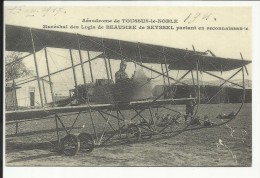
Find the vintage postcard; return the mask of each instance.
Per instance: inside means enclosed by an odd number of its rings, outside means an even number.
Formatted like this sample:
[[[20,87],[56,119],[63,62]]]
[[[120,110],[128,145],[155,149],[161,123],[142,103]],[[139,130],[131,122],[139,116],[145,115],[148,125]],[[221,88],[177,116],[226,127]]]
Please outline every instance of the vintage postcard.
[[[252,93],[253,9],[252,5],[230,6],[198,6],[175,4],[120,3],[122,4],[69,2],[64,4],[47,2],[31,3],[9,3],[4,6],[4,33],[5,113],[4,143],[5,163],[7,170],[13,167],[72,167],[145,167],[189,167],[252,167]]]

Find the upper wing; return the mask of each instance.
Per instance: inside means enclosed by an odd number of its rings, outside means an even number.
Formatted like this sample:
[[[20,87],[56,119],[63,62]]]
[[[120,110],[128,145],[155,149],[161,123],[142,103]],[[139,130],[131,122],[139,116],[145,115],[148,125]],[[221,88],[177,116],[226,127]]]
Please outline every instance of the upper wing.
[[[198,55],[197,54],[192,56],[191,56],[175,62],[170,64],[169,67],[169,69],[178,70],[196,70],[197,66],[197,62],[200,71],[227,71],[242,67],[250,63],[251,63],[251,61],[247,61],[236,59],[224,58],[212,56]]]
[[[34,44],[36,52],[46,47],[69,49],[78,49],[90,51],[103,52],[105,51],[104,55],[108,58],[115,59],[120,59],[125,58],[134,60],[138,62],[149,63],[165,63],[164,56],[165,56],[167,63],[183,58],[187,52],[195,55],[195,52],[187,50],[175,48],[165,47],[160,46],[156,45],[134,42],[124,41],[113,39],[95,37],[71,33],[55,31],[39,29],[18,26],[10,25],[5,25],[6,41],[6,50],[9,51],[27,52],[31,53],[33,52],[32,37]]]
[[[104,38],[83,35],[71,33],[47,30],[10,25],[6,25],[6,50],[11,51],[26,52],[33,53],[33,48],[32,44],[34,43],[35,50],[38,51],[46,47],[50,47],[68,49],[78,49],[90,51],[103,52],[99,57],[106,57],[112,59],[120,59],[124,58],[129,61],[133,61],[145,63],[156,63],[158,64],[165,63],[171,64],[169,69],[186,70],[196,69],[196,64],[198,60],[199,62],[201,70],[210,71],[224,71],[234,69],[248,64],[251,62],[234,59],[221,58],[219,57],[206,56],[207,53],[169,47],[165,47],[157,45],[148,44],[133,42]]]

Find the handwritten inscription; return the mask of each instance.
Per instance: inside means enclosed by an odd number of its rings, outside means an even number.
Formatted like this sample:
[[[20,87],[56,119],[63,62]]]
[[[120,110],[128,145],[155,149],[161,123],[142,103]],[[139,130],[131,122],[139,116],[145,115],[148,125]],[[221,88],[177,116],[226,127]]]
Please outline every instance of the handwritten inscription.
[[[56,16],[60,15],[65,14],[67,13],[65,9],[64,8],[56,7],[47,7],[41,8],[27,7],[25,8],[21,6],[14,6],[16,7],[11,7],[7,9],[8,12],[15,15],[25,15],[27,17],[42,16],[44,17],[49,15],[50,16]]]
[[[188,23],[189,24],[194,23],[198,21],[206,21],[211,20],[216,21],[216,19],[217,18],[213,17],[212,13],[202,13],[199,12],[195,13],[190,13],[185,17],[184,22]]]

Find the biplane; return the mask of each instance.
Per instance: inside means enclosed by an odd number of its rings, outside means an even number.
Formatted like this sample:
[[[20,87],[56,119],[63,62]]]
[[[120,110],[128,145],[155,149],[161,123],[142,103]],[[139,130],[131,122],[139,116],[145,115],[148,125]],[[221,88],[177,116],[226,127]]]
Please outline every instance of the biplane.
[[[245,96],[244,73],[246,66],[250,61],[244,60],[241,53],[241,59],[235,59],[218,57],[209,50],[205,52],[201,52],[194,50],[182,49],[143,43],[104,38],[64,32],[39,29],[10,25],[5,25],[5,50],[28,53],[29,54],[5,65],[12,65],[28,56],[33,56],[36,73],[36,77],[30,81],[37,81],[41,104],[40,108],[6,111],[5,116],[6,123],[15,123],[37,119],[55,119],[58,148],[66,155],[75,155],[79,151],[90,152],[96,147],[113,143],[132,143],[141,140],[150,140],[154,138],[163,138],[172,137],[186,131],[220,126],[234,119],[243,105]],[[227,83],[240,88],[243,93],[240,100],[241,104],[237,110],[225,115],[215,113],[218,122],[213,122],[206,115],[202,118],[198,116],[200,107],[210,102],[215,95],[209,98],[201,105],[201,84],[200,79],[203,73],[222,81],[215,94],[220,92]],[[55,103],[52,85],[50,86],[52,101],[48,105],[44,105],[42,87],[39,80],[46,78],[51,85],[53,75],[64,72],[62,71],[71,69],[76,87],[69,90],[70,97]],[[47,48],[58,48],[70,51],[74,50],[78,51],[83,79],[83,83],[79,84],[75,75],[75,66],[71,55],[72,65],[66,69],[51,73],[49,69]],[[120,82],[115,83],[113,73],[111,69],[111,60],[123,60],[157,75],[153,78],[142,75],[141,79],[135,76]],[[104,61],[107,79],[94,81],[91,65],[98,58]],[[93,129],[78,133],[72,133],[78,118],[83,112],[88,118],[88,124]],[[48,74],[44,76],[39,76],[36,52],[44,51],[45,55]],[[162,77],[164,81],[164,88],[160,94],[154,95],[151,91],[151,82],[157,77]],[[61,118],[68,115],[76,116],[71,120],[72,126],[68,129]],[[243,81],[241,85],[236,83],[230,79],[240,74]],[[191,113],[184,113],[180,108],[190,107],[188,103],[194,103]],[[184,71],[183,76],[176,77],[170,75],[170,71]],[[223,72],[235,71],[233,75],[226,79],[221,76]],[[103,123],[96,123],[94,112],[103,118]],[[85,70],[90,72],[91,83],[87,83]],[[88,54],[92,51],[101,53],[92,59]],[[193,84],[188,84],[183,81],[189,75],[192,79]],[[155,69],[145,64],[152,64],[160,66],[161,72]],[[87,51],[88,59],[83,62],[82,51]],[[186,88],[185,95],[176,95],[181,88]],[[62,128],[65,135],[62,139],[60,133]],[[84,67],[84,63],[88,63],[89,68]],[[195,124],[198,120],[200,124]]]

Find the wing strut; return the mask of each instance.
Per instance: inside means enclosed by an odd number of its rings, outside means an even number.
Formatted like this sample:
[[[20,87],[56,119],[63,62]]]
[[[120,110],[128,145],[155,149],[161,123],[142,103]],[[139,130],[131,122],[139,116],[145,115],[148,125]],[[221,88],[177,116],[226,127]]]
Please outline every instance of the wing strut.
[[[79,54],[81,67],[82,71],[83,79],[85,87],[86,87],[86,83],[85,72],[83,64],[83,61],[81,52],[80,39],[78,33],[77,36],[78,48]]]
[[[13,84],[12,82],[12,90],[13,104],[14,110],[17,110],[18,109],[17,96],[16,90],[16,86],[14,78],[14,65],[11,65],[11,69],[12,79]]]
[[[39,93],[40,95],[41,105],[43,108],[43,101],[41,89],[40,80],[37,61],[36,57],[35,48],[35,47],[32,31],[30,27],[30,33],[32,44],[33,49],[33,53],[34,61],[36,70],[38,85]]]
[[[75,88],[77,88],[77,81],[75,69],[73,58],[71,49],[69,49],[71,62],[73,74],[74,80]]]
[[[244,65],[247,75],[249,75],[246,65]],[[240,54],[242,61],[244,61],[241,51]]]
[[[169,77],[168,69],[167,65],[167,61],[165,53],[165,51],[164,46],[162,49],[164,61],[165,63],[165,68],[167,76],[169,87],[171,85]]]
[[[51,78],[49,66],[48,57],[46,47],[44,48],[46,63],[47,69],[49,81],[50,86],[51,94],[53,105],[54,106],[55,106],[55,102],[53,88],[53,84]]]
[[[91,81],[94,82],[94,80],[93,75],[91,62],[90,55],[89,51],[87,51],[89,64],[90,71],[91,77]]]
[[[109,77],[109,73],[106,59],[107,57],[106,58],[106,53],[103,37],[102,40],[102,45],[104,57],[104,60],[106,71],[108,81],[110,78]],[[112,75],[112,74],[111,73],[111,75]]]
[[[162,73],[164,73],[163,64],[161,62],[161,67]],[[166,85],[165,78],[164,74],[163,77],[164,87]]]

